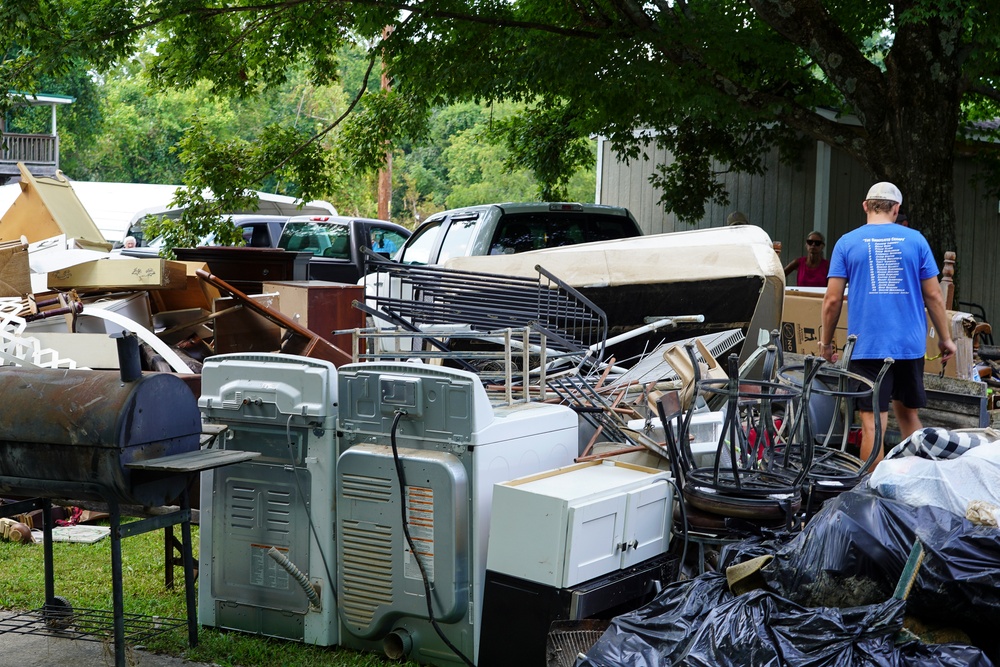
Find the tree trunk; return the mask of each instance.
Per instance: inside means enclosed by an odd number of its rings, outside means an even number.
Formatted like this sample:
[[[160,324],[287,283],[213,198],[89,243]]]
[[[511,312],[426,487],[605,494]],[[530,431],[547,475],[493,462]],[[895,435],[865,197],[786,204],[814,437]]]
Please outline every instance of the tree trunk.
[[[871,122],[866,127],[868,138],[861,159],[871,170],[877,180],[889,180],[900,188],[912,226],[922,232],[929,242],[939,266],[943,266],[943,252],[956,250],[956,214],[954,200],[954,167],[960,108],[962,78],[956,49],[948,47],[957,43],[957,28],[937,18],[931,18],[926,23],[908,22],[900,25],[886,61],[884,100],[857,100]]]

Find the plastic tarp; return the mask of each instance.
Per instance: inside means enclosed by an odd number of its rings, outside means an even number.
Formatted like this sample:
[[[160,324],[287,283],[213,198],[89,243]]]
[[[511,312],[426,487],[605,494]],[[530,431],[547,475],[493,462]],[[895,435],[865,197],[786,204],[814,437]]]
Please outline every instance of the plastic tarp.
[[[869,487],[882,497],[899,501],[911,506],[933,505],[965,517],[971,504],[978,501],[992,507],[995,515],[1000,503],[1000,442],[987,442],[963,449],[962,454],[940,460],[935,460],[916,455],[906,456],[884,461],[876,467],[868,481]]]
[[[894,643],[905,613],[926,622],[958,627],[972,637],[973,642],[995,655],[1000,624],[1000,530],[973,525],[962,517],[936,507],[913,507],[879,497],[862,485],[827,502],[798,536],[783,544],[749,540],[723,550],[722,567],[764,554],[776,556],[763,573],[770,588],[733,597],[722,574],[710,573],[668,587],[648,605],[617,618],[576,667],[594,666],[665,667],[672,665],[770,665],[846,667],[850,665],[993,665],[981,648],[959,643],[927,645],[914,641],[898,645]],[[874,602],[847,606],[804,606],[805,592],[832,580],[834,589],[852,579],[873,582]],[[919,538],[925,549],[923,564],[906,603],[890,598],[915,540]]]

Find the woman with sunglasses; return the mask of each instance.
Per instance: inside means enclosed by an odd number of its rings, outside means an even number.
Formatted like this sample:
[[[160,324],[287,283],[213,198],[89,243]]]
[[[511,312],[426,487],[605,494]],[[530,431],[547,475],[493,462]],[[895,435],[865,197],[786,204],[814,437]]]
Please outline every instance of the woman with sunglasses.
[[[807,254],[792,260],[784,269],[786,277],[794,271],[797,271],[796,284],[801,287],[826,287],[830,262],[822,256],[825,243],[823,235],[817,231],[813,231],[807,236],[806,243]]]

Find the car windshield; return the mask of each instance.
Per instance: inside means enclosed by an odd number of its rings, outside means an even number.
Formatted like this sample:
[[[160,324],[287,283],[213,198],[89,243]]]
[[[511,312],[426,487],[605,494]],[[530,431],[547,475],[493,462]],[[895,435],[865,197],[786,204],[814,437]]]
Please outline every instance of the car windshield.
[[[490,245],[490,254],[511,254],[531,250],[598,241],[604,241],[637,236],[639,233],[634,222],[625,216],[575,211],[563,212],[542,211],[506,214],[502,217]]]
[[[289,221],[285,226],[280,237],[278,247],[289,251],[310,252],[316,256],[344,259],[351,259],[350,238],[350,228],[343,223],[310,221],[298,222]]]

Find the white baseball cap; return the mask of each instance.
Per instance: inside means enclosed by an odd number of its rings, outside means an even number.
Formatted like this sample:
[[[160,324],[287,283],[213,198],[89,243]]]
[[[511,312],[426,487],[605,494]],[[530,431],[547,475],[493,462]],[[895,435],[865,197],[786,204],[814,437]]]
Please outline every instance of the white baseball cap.
[[[902,195],[899,189],[893,184],[889,182],[878,182],[871,187],[866,197],[867,200],[877,199],[891,201],[902,204]]]

